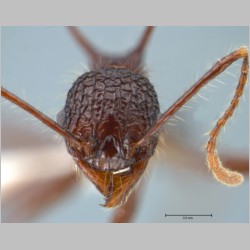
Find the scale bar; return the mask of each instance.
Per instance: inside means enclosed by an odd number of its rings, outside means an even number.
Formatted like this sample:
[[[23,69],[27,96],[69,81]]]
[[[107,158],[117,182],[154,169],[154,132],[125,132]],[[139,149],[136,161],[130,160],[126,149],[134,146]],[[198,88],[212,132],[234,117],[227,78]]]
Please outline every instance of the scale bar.
[[[170,216],[182,217],[186,216],[189,217],[187,216],[193,217],[206,216],[204,217],[208,216],[206,217],[212,217],[212,214],[165,214],[165,217]]]

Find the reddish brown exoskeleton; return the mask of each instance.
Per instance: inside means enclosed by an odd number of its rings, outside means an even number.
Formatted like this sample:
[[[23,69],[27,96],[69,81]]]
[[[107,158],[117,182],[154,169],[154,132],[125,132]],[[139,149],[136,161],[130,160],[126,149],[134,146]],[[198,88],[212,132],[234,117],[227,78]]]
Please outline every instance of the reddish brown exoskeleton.
[[[215,150],[217,136],[220,130],[232,114],[237,105],[247,80],[248,66],[248,56],[247,49],[243,47],[223,58],[217,63],[164,113],[160,115],[158,100],[153,87],[142,71],[142,60],[143,52],[153,28],[148,27],[137,47],[125,57],[111,58],[100,53],[89,44],[86,39],[81,36],[75,28],[69,28],[72,34],[89,55],[91,60],[91,71],[79,77],[70,89],[64,109],[58,115],[58,125],[42,114],[3,88],[2,95],[27,110],[65,137],[67,147],[69,152],[74,158],[78,165],[106,198],[105,207],[114,207],[123,203],[134,186],[140,178],[146,167],[149,159],[153,154],[158,140],[158,132],[162,125],[186,102],[194,95],[210,80],[222,72],[232,63],[240,58],[244,58],[241,71],[241,75],[235,95],[229,107],[218,121],[215,127],[210,134],[210,139],[207,148],[209,166],[218,180],[228,185],[238,185],[242,180],[242,176],[236,172],[230,171],[222,167]]]

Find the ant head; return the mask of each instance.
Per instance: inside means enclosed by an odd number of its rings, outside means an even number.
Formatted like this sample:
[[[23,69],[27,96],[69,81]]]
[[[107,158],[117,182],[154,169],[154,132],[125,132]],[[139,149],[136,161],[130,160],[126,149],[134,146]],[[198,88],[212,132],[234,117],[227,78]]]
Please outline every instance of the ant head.
[[[84,74],[77,79],[68,93],[65,107],[59,114],[57,118],[58,123],[80,141],[80,144],[66,138],[67,148],[77,164],[85,173],[107,199],[105,205],[110,207],[118,205],[126,199],[128,193],[139,179],[144,171],[147,163],[149,159],[152,155],[159,135],[155,134],[142,143],[137,144],[144,136],[147,131],[153,126],[157,119],[159,114],[159,105],[155,91],[153,86],[148,79],[141,75],[124,68],[108,67],[110,68],[103,68],[98,71],[92,71]]]
[[[93,168],[102,171],[120,173],[131,172],[134,162],[150,157],[152,155],[157,139],[139,146],[137,143],[151,127],[157,119],[159,114],[159,105],[155,91],[153,86],[148,79],[127,69],[110,67],[101,69],[98,71],[92,71],[84,74],[77,79],[68,93],[66,104],[63,111],[60,112],[57,118],[58,123],[81,141],[81,148],[78,156]],[[70,154],[74,155],[76,150],[74,150],[76,143],[68,143],[68,149]]]

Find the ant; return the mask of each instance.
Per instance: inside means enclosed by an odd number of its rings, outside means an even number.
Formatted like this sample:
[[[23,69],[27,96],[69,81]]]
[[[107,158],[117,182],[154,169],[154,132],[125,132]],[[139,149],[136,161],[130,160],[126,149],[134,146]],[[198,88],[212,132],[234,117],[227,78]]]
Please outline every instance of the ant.
[[[95,49],[75,27],[68,27],[69,31],[78,43],[84,48],[91,60],[91,73],[87,73],[76,80],[68,95],[66,105],[59,115],[56,123],[46,116],[4,88],[2,88],[2,96],[28,111],[65,138],[68,151],[78,165],[106,198],[105,207],[125,206],[128,198],[131,191],[145,170],[148,160],[153,154],[157,143],[160,130],[165,123],[170,118],[207,83],[226,69],[230,64],[239,59],[243,59],[239,83],[232,101],[230,105],[211,132],[209,141],[207,145],[207,158],[208,164],[217,180],[227,185],[239,185],[243,180],[243,176],[236,172],[231,171],[222,166],[216,151],[216,139],[221,129],[232,115],[237,106],[247,80],[248,68],[248,52],[244,46],[221,59],[171,106],[165,113],[160,113],[158,100],[153,87],[143,72],[143,53],[154,28],[148,26],[134,50],[125,56],[116,58],[104,55]],[[137,109],[146,113],[122,113],[118,119],[118,112],[114,112],[116,98],[111,87],[128,87],[127,92],[132,91],[136,97],[142,96],[139,104],[135,99],[127,99],[127,103],[124,108],[128,106],[128,110],[135,110],[140,103],[149,103]],[[88,120],[78,121],[80,115],[92,116],[95,112],[75,103],[79,100],[89,102],[87,98],[96,94],[97,101],[102,98],[102,82],[111,89],[104,94],[107,102],[103,104],[96,104],[98,110],[105,106],[105,110],[101,110],[101,115],[97,112],[95,120],[85,126]],[[78,87],[86,90],[81,97]],[[95,82],[95,87],[100,91],[94,92],[91,88]],[[129,93],[124,92],[119,98],[126,97]],[[79,113],[76,108],[84,109]],[[118,79],[124,79],[124,82],[120,83]],[[133,89],[129,86],[134,84]],[[99,114],[103,119],[98,118]]]

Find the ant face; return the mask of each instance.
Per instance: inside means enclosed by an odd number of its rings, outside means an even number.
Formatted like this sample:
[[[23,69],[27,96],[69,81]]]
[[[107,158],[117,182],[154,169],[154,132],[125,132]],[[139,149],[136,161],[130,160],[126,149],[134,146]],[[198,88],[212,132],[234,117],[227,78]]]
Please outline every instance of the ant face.
[[[86,172],[91,171],[94,175],[88,177],[101,191],[106,197],[110,197],[118,193],[121,198],[117,199],[117,204],[113,203],[113,206],[123,202],[127,194],[137,182],[138,178],[143,172],[146,163],[153,154],[158,140],[158,133],[154,134],[142,145],[137,146],[136,144],[155,123],[159,115],[159,106],[157,96],[153,86],[148,79],[141,75],[124,68],[116,67],[108,67],[86,73],[79,77],[74,83],[68,93],[66,103],[64,109],[58,114],[57,119],[58,123],[65,129],[81,140],[80,146],[66,139],[68,151],[74,158],[78,165],[82,166]],[[120,178],[120,183],[124,183],[124,178],[130,178],[127,181],[127,188],[122,188],[123,184],[115,185],[115,179],[114,175]],[[143,168],[138,176],[134,174],[142,164]],[[101,183],[95,180],[97,174]],[[110,181],[106,184],[107,174]]]

